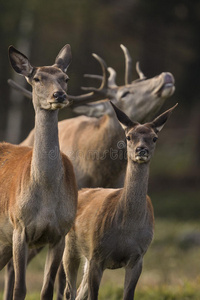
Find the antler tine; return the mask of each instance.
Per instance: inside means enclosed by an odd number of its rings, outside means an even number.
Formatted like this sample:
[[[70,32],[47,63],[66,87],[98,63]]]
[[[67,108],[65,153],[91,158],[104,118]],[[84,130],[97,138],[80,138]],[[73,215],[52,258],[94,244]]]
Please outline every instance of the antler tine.
[[[101,57],[94,53],[92,54],[95,59],[100,63],[102,69],[103,77],[101,85],[99,88],[99,90],[104,90],[106,89],[108,85],[107,70],[107,66],[105,62]]]
[[[107,69],[110,74],[109,78],[108,79],[108,86],[111,87],[117,87],[116,80],[116,72],[113,68],[109,67]]]
[[[100,75],[88,74],[84,74],[84,77],[87,78],[91,78],[99,80],[102,80],[103,78],[104,77]]]
[[[122,43],[120,46],[124,53],[125,59],[125,85],[131,84],[132,80],[132,59],[128,50]]]
[[[141,80],[146,79],[146,77],[141,70],[140,67],[139,61],[137,62],[136,63],[136,70],[139,76],[139,77]]]
[[[21,86],[17,83],[11,79],[7,79],[9,80],[7,81],[10,86],[15,89],[19,91],[25,96],[30,99],[32,99],[32,93],[26,89]]]
[[[102,69],[102,73],[103,73],[101,86],[99,88],[89,87],[80,87],[84,90],[89,91],[93,91],[94,93],[103,94],[104,96],[107,95],[108,82],[107,73],[107,66],[105,62],[101,57],[94,53],[93,52],[93,56],[100,64]],[[96,75],[92,75],[93,77],[94,79]]]

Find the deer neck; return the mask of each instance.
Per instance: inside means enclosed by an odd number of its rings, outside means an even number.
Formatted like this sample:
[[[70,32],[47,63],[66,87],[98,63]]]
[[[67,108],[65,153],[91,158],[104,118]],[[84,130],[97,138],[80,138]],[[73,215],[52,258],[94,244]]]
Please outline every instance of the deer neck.
[[[146,200],[148,188],[149,168],[149,163],[138,164],[129,159],[128,160],[127,168],[124,186],[121,198],[121,204],[123,208],[124,215],[126,220],[130,220],[128,222],[133,222],[137,221],[138,222],[142,221],[146,214],[147,204]]]
[[[110,148],[114,146],[114,148],[115,148],[118,141],[123,140],[123,142],[125,138],[123,129],[122,128],[117,119],[116,115],[106,115],[101,118],[102,126],[102,131],[104,134],[108,143],[107,148]],[[104,146],[105,148],[105,143]],[[105,142],[105,139],[104,140]]]
[[[51,184],[56,180],[58,180],[62,174],[61,169],[62,171],[62,162],[60,152],[59,142],[58,137],[58,110],[44,110],[39,108],[35,110],[36,115],[35,116],[35,133],[33,151],[31,170],[33,179],[38,182],[43,182],[46,180]]]

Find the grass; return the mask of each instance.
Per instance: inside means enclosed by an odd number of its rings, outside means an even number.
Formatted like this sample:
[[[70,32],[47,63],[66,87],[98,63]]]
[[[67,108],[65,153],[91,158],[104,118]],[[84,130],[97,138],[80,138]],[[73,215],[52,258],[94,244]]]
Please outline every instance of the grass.
[[[184,284],[176,287],[162,286],[157,286],[153,288],[152,287],[142,288],[138,289],[135,294],[135,300],[199,300],[200,296],[199,283],[195,283],[191,284],[186,283]],[[109,285],[108,286],[104,288],[103,292],[100,293],[99,298],[101,300],[121,300],[123,296],[123,289],[121,288],[116,288],[115,286]]]

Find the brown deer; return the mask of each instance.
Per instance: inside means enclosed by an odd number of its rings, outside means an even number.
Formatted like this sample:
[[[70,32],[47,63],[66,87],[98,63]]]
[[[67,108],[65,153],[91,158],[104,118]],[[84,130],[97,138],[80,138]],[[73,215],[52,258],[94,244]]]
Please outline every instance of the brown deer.
[[[61,149],[64,153],[68,155],[74,166],[76,176],[78,185],[78,188],[89,187],[121,187],[123,184],[126,166],[126,161],[124,153],[126,150],[126,146],[124,142],[124,132],[118,122],[115,114],[110,105],[107,101],[88,105],[81,106],[79,101],[79,106],[73,108],[77,112],[82,113],[97,117],[80,116],[72,119],[69,119],[59,122],[59,137]],[[127,48],[121,46],[125,54],[126,67],[125,78],[125,85],[118,87],[115,82],[115,72],[110,70],[111,76],[107,77],[107,66],[103,59],[95,54],[94,55],[101,65],[103,74],[102,81],[100,88],[87,88],[91,93],[104,95],[110,99],[121,109],[123,109],[130,118],[142,122],[152,117],[159,109],[163,104],[166,98],[172,95],[174,91],[174,81],[173,76],[169,73],[161,73],[160,75],[150,79],[145,79],[144,75],[137,64],[137,71],[141,79],[131,82],[131,59]],[[32,146],[34,142],[34,130],[32,130],[28,137],[22,142],[22,145]]]
[[[26,78],[33,91],[33,104],[35,112],[35,140],[33,148],[4,143],[0,143],[0,270],[13,258],[15,277],[13,296],[13,300],[24,300],[26,295],[26,284],[25,280],[28,248],[40,247],[48,244],[49,248],[45,266],[43,286],[41,293],[41,300],[53,299],[53,287],[56,274],[61,261],[64,248],[65,236],[72,226],[75,217],[77,205],[77,187],[73,167],[67,156],[61,153],[58,138],[58,110],[70,104],[66,93],[68,78],[66,72],[71,60],[71,50],[70,45],[65,45],[61,50],[56,58],[54,66],[33,67],[26,56],[10,45],[9,50],[9,56],[11,64],[15,71]]]
[[[66,237],[65,249],[63,257],[64,270],[65,270],[67,283],[65,294],[66,299],[75,300],[83,299],[94,300],[98,299],[98,292],[101,279],[105,269],[125,268],[124,300],[130,300],[134,298],[135,288],[142,270],[143,257],[152,241],[154,228],[154,220],[153,209],[150,198],[147,195],[150,160],[154,152],[158,133],[163,127],[169,116],[172,112],[175,106],[162,114],[151,122],[146,123],[142,125],[136,122],[131,121],[126,114],[113,105],[118,119],[124,129],[127,141],[127,154],[128,160],[124,185],[123,189],[105,189],[101,188],[91,189],[83,189],[79,191],[77,217],[76,215],[75,223]],[[80,260],[83,255],[86,261],[82,281],[76,296],[76,281]]]

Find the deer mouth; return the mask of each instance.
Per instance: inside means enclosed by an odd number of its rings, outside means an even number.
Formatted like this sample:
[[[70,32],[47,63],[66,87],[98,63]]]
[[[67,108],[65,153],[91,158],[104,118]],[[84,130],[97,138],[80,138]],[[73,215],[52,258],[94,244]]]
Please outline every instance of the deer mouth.
[[[148,158],[148,155],[136,155],[136,160],[138,163],[142,163],[147,162]]]
[[[174,93],[175,89],[175,85],[174,87],[175,81],[175,80],[172,74],[168,72],[166,73],[162,73],[162,81],[161,86],[158,87],[155,91],[158,97],[163,97],[163,98],[171,96]]]
[[[60,101],[56,100],[52,101],[49,101],[50,109],[51,110],[61,109],[67,106],[70,106],[72,103],[72,101],[68,99],[63,100],[65,101]]]

